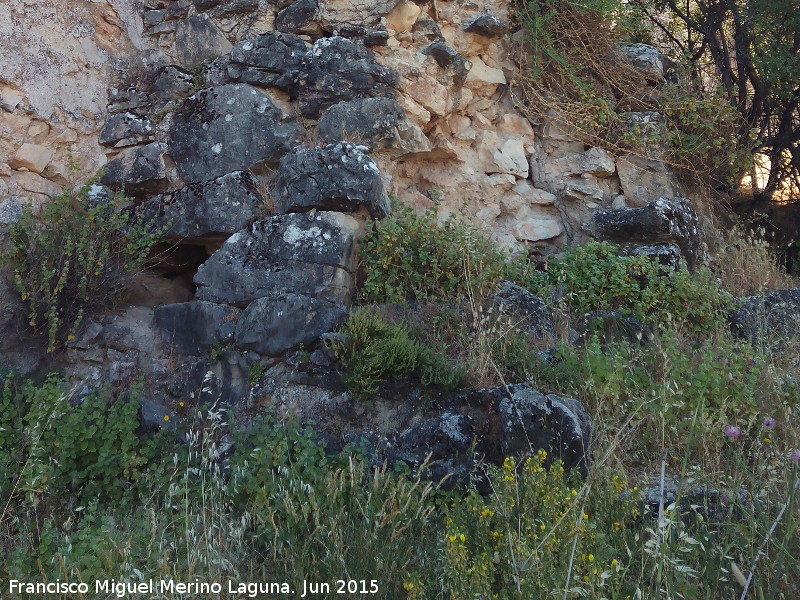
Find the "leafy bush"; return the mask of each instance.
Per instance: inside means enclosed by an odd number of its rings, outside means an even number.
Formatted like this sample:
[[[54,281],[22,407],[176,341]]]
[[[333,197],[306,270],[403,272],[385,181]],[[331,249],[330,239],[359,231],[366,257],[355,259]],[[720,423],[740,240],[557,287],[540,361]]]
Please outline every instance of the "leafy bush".
[[[620,344],[611,349],[601,349],[598,343],[590,344],[586,357],[587,375],[592,387],[583,391],[618,407],[622,413],[644,409],[644,418],[666,419],[668,428],[676,433],[673,443],[680,444],[692,418],[698,419],[710,429],[719,430],[731,419],[752,426],[759,412],[758,374],[763,360],[748,344],[731,340],[728,336],[719,336],[687,347],[674,333],[664,332],[651,346],[640,349],[630,349]],[[653,422],[656,430],[663,425],[659,422]]]
[[[660,109],[666,120],[662,138],[667,147],[667,160],[671,163],[693,172],[716,186],[738,184],[738,177],[750,170],[753,159],[751,146],[736,142],[738,132],[741,127],[741,116],[722,93],[710,94],[703,91],[701,84],[686,82],[682,85],[669,85],[664,87]]]
[[[363,400],[378,392],[378,385],[383,381],[408,377],[417,377],[424,386],[439,386],[448,390],[456,387],[465,374],[463,370],[453,367],[443,354],[415,339],[408,326],[387,323],[376,313],[367,308],[362,308],[352,313],[340,332],[340,340],[330,342],[337,357],[343,361],[345,370],[343,376],[344,382],[358,400]]]
[[[120,193],[114,194],[108,202],[96,202],[88,197],[93,183],[89,182],[75,191],[67,187],[43,206],[37,215],[28,207],[21,219],[10,228],[11,250],[7,258],[12,270],[16,290],[29,307],[29,323],[36,333],[46,337],[49,352],[55,351],[75,335],[85,315],[106,307],[120,295],[132,273],[141,267],[159,234],[140,218],[134,218],[128,207],[129,199]]]
[[[96,392],[72,403],[69,398],[73,392],[62,378],[50,376],[42,383],[25,382],[15,389],[7,383],[0,402],[3,413],[0,422],[0,440],[11,477],[18,492],[23,493],[34,503],[55,490],[75,490],[78,495],[119,498],[126,489],[127,484],[147,461],[150,449],[135,434],[139,426],[137,398],[132,397],[112,398],[108,395]]]
[[[505,258],[479,230],[469,222],[465,213],[458,214],[441,223],[437,219],[438,204],[433,206],[420,215],[415,215],[411,207],[395,202],[392,214],[383,220],[370,222],[365,236],[359,243],[359,271],[362,281],[361,293],[364,300],[378,303],[387,302],[400,302],[411,299],[420,300],[448,299],[466,295],[470,290],[478,294],[498,281],[505,271]]]
[[[697,333],[707,333],[718,329],[725,320],[724,311],[731,299],[707,269],[702,268],[692,275],[684,266],[673,272],[667,272],[655,259],[645,256],[620,256],[616,246],[610,243],[592,241],[580,246],[567,248],[563,258],[551,260],[548,266],[551,283],[562,287],[570,308],[579,313],[602,310],[617,310],[624,314],[632,314],[646,322],[682,324],[690,331]]]

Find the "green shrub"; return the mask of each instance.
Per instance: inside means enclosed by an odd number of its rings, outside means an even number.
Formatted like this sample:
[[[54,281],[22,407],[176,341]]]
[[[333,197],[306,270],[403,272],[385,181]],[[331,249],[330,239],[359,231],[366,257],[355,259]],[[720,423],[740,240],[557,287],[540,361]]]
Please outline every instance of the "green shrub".
[[[610,243],[592,241],[580,246],[567,248],[563,258],[550,260],[548,267],[551,283],[563,287],[566,300],[572,310],[578,313],[593,311],[617,310],[623,314],[631,314],[648,323],[682,325],[693,333],[707,333],[718,329],[725,321],[724,311],[731,299],[707,269],[701,268],[692,274],[683,266],[673,273],[662,268],[656,259],[645,256],[620,256],[616,246]]]
[[[741,174],[749,172],[753,161],[752,147],[736,142],[742,119],[740,115],[722,92],[711,94],[704,92],[700,83],[685,82],[681,85],[669,85],[664,87],[660,110],[666,121],[661,140],[667,147],[666,161],[692,172],[714,185],[738,185]]]
[[[596,340],[589,344],[585,358],[588,378],[585,391],[618,406],[623,414],[647,404],[645,414],[668,419],[670,429],[675,428],[679,434],[674,440],[678,442],[689,419],[694,415],[711,429],[719,429],[730,419],[753,424],[758,414],[758,382],[763,360],[747,343],[731,340],[729,336],[720,336],[689,345],[682,341],[672,332],[663,332],[651,345],[640,349],[629,348],[622,344],[601,348]]]
[[[333,460],[326,456],[323,445],[314,436],[312,431],[301,428],[295,423],[278,424],[271,415],[267,414],[234,435],[235,450],[231,458],[231,463],[234,473],[232,496],[236,505],[244,508],[257,497],[263,494],[269,495],[278,492],[274,475],[275,469],[282,467],[289,469],[297,476],[307,481],[316,481],[336,466]]]
[[[379,315],[368,308],[362,308],[352,313],[340,332],[341,340],[330,342],[335,354],[344,364],[343,380],[356,399],[364,400],[377,392],[380,383],[387,380],[415,377],[425,386],[437,386],[447,389],[455,388],[466,373],[462,370],[454,367],[443,354],[417,340],[406,325],[399,325],[385,322]]]
[[[504,274],[504,257],[478,229],[468,221],[467,216],[462,212],[441,223],[437,219],[438,204],[433,206],[420,215],[415,215],[411,207],[395,202],[392,214],[385,219],[368,224],[367,233],[359,244],[359,271],[362,282],[361,295],[364,300],[377,303],[400,302],[411,299],[420,300],[448,299],[467,295],[470,290],[478,294],[498,281]]]
[[[89,200],[91,181],[74,191],[68,187],[42,206],[38,215],[27,207],[21,219],[10,228],[11,250],[7,258],[11,268],[16,289],[29,308],[29,323],[36,333],[46,337],[49,352],[55,351],[75,335],[85,316],[107,307],[120,295],[133,272],[141,267],[158,236],[151,226],[140,218],[134,218],[129,208],[129,199],[119,192],[106,203]]]
[[[4,393],[0,407],[11,410],[3,415],[0,441],[13,452],[10,473],[20,493],[24,493],[34,502],[54,491],[73,490],[79,495],[119,498],[126,491],[127,483],[136,476],[149,457],[149,449],[136,434],[139,424],[137,398],[130,396],[117,398],[98,392],[91,393],[75,404],[69,401],[73,391],[60,377],[50,376],[42,383],[24,382],[14,394]],[[14,442],[16,446],[6,446],[6,442]]]

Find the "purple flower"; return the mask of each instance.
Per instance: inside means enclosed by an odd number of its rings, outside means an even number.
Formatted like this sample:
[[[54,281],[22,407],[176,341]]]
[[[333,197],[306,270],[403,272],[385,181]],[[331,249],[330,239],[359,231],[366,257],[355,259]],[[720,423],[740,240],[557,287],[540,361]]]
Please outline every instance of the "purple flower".
[[[791,462],[796,463],[800,463],[800,449],[794,449],[791,453],[789,459]]]
[[[739,427],[732,425],[726,425],[723,430],[724,436],[731,439],[738,439],[741,435],[741,430]]]
[[[767,429],[773,429],[777,426],[777,422],[774,418],[770,417],[766,417],[762,422],[763,427]]]

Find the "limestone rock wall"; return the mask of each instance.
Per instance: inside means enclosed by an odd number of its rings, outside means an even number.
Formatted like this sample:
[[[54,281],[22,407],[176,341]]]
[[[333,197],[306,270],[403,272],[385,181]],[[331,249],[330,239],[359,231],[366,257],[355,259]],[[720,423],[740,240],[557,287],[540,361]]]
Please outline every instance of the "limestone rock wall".
[[[11,218],[19,203],[55,194],[66,181],[69,150],[81,162],[83,178],[109,162],[107,183],[122,184],[141,201],[225,174],[205,171],[194,163],[221,166],[225,172],[249,168],[265,185],[276,160],[294,144],[334,143],[349,139],[365,145],[380,170],[387,192],[422,209],[440,198],[442,218],[466,204],[497,241],[509,248],[551,251],[586,238],[588,217],[600,207],[641,206],[661,195],[677,195],[677,184],[663,165],[617,159],[599,148],[588,148],[551,122],[532,123],[515,108],[517,67],[510,3],[504,0],[470,2],[387,0],[69,0],[56,3],[33,0],[7,0],[8,11],[0,19],[0,202],[0,215]],[[178,143],[173,133],[190,122],[203,130],[205,121],[192,121],[190,100],[213,95],[205,87],[250,84],[270,107],[262,120],[234,117],[243,129],[255,122],[281,131],[275,144],[246,165],[239,159],[257,144],[252,131],[240,131],[246,142],[228,155],[215,138],[196,150],[204,155],[187,156],[192,144]],[[224,123],[216,128],[232,142]]]
[[[147,46],[141,35],[141,17],[137,0],[62,0],[55,2],[40,0],[4,0],[0,16],[0,166],[0,202],[13,198],[24,201],[30,198],[38,200],[58,192],[68,177],[68,150],[82,163],[84,177],[105,163],[105,155],[98,143],[98,134],[104,122],[109,91],[116,69],[128,64],[133,56]]]

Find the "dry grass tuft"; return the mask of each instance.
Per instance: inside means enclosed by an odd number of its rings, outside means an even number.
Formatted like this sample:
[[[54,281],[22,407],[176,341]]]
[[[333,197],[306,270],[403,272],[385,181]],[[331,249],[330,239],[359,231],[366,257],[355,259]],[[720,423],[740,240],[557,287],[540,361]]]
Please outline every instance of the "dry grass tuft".
[[[741,226],[736,226],[729,233],[717,257],[718,271],[724,287],[736,297],[745,297],[761,294],[773,290],[794,288],[800,286],[798,278],[785,272],[777,263],[773,252],[765,238],[765,232],[762,228],[755,231],[748,230]]]

